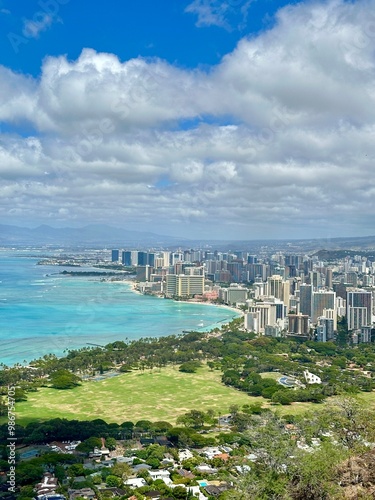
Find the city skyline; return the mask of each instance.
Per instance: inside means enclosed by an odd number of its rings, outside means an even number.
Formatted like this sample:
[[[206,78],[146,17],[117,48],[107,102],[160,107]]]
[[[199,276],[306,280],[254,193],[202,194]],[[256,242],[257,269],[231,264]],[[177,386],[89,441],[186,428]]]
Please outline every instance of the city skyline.
[[[375,1],[279,2],[192,0],[168,7],[143,0],[129,7],[110,1],[104,6],[86,6],[65,0],[19,2],[16,6],[7,0],[0,3],[4,50],[0,57],[0,223],[33,228],[45,223],[54,227],[79,227],[95,223],[114,225],[133,230],[190,238],[247,240],[258,239],[328,238],[373,235],[375,181],[373,175],[375,112],[374,97]]]

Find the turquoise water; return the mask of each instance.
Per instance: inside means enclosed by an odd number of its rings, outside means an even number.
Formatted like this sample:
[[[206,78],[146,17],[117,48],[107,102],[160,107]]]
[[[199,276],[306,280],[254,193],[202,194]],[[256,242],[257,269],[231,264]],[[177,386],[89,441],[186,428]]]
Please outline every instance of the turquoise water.
[[[90,343],[104,345],[115,340],[138,339],[142,337],[156,337],[182,333],[182,330],[207,330],[231,319],[236,314],[226,308],[196,304],[187,304],[135,294],[128,283],[102,282],[96,278],[86,278],[61,276],[57,273],[69,268],[37,265],[38,259],[29,257],[22,252],[0,251],[0,362],[9,365],[35,359],[49,353],[61,355],[67,350],[86,346]]]

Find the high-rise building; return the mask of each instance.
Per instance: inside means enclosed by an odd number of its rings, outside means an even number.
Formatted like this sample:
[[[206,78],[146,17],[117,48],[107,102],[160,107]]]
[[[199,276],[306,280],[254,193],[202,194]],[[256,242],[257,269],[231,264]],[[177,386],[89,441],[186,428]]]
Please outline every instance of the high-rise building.
[[[178,275],[174,274],[167,274],[166,277],[166,296],[169,297],[177,296],[178,297],[192,297],[196,295],[202,295],[204,292],[204,287],[205,277],[201,275],[190,275],[190,276],[182,274]]]
[[[152,267],[148,265],[143,265],[145,266],[137,266],[136,269],[136,277],[137,281],[143,282],[150,281],[151,279],[151,274],[153,273],[153,269]]]
[[[372,292],[361,289],[347,289],[347,298],[346,307],[348,330],[359,329],[363,326],[368,326],[372,324]]]
[[[131,266],[132,264],[131,252],[129,251],[122,251],[122,264],[125,266]]]
[[[249,263],[251,264],[247,264],[245,269],[248,271],[248,281],[255,281],[256,277],[260,276],[262,280],[262,281],[266,281],[268,277],[269,275],[270,277],[270,266],[265,264],[261,264],[255,263],[253,264]]]
[[[333,282],[333,271],[331,268],[327,268],[326,270],[325,285],[328,288],[332,288]]]
[[[336,308],[334,309],[323,309],[323,312],[322,317],[324,317],[333,321],[333,325],[334,331],[337,331],[337,315],[338,317],[337,310],[337,298],[336,301]]]
[[[120,252],[118,249],[113,249],[111,253],[111,261],[114,262],[119,262],[119,258]]]
[[[335,309],[336,305],[336,294],[332,291],[320,290],[316,292],[313,292],[312,297],[312,309],[311,318],[313,323],[316,323],[318,318],[323,315],[323,309]]]
[[[204,273],[205,270],[203,266],[191,266],[193,265],[186,263],[188,264],[184,264],[183,270],[183,274],[191,276],[204,276],[205,272]]]
[[[373,277],[371,275],[365,274],[362,279],[362,283],[366,288],[366,286],[371,287],[373,284]]]
[[[148,256],[147,252],[142,251],[138,251],[138,258],[137,265],[140,266],[146,266],[148,263]]]
[[[336,293],[337,297],[340,297],[346,300],[347,294],[347,289],[353,287],[349,284],[347,283],[343,283],[339,282],[341,283],[333,283],[333,289]]]
[[[307,315],[297,314],[288,314],[288,333],[296,335],[300,335],[307,336],[309,333],[309,318]]]
[[[215,282],[220,283],[230,283],[231,281],[231,274],[229,271],[225,270],[220,270],[222,271],[216,271],[214,274],[214,278]]]
[[[205,264],[207,271],[208,274],[213,274],[218,270],[220,269],[220,264],[218,261],[214,260],[209,260],[205,262]]]
[[[267,279],[267,295],[272,296],[283,301],[283,302],[288,311],[289,310],[290,298],[290,283],[288,280],[284,280],[281,276],[277,275],[273,275]]]
[[[342,296],[337,296],[336,299],[336,306],[337,316],[346,316],[346,300],[341,297]]]
[[[301,284],[299,289],[300,295],[300,305],[299,312],[304,315],[311,317],[312,309],[312,285],[310,284]]]
[[[311,258],[307,258],[307,259],[303,261],[304,275],[307,276],[308,276],[310,271],[312,271],[313,267],[313,262]]]
[[[228,271],[230,271],[232,276],[233,280],[237,282],[241,281],[241,277],[243,268],[243,266],[242,262],[234,261],[235,262],[228,263]]]
[[[273,326],[277,325],[276,310],[276,305],[271,303],[259,303],[249,307],[249,312],[245,314],[245,319],[244,324],[246,329],[258,333],[264,333],[266,325]]]
[[[138,264],[138,252],[137,250],[133,250],[132,252],[131,250],[131,265],[133,266],[137,266]]]
[[[278,298],[282,300],[283,296],[283,278],[279,275],[273,275],[270,277],[268,277],[267,282],[267,295],[272,296],[276,298]]]
[[[302,266],[303,262],[303,257],[300,255],[285,255],[285,265],[288,266],[293,266],[297,269],[298,269]]]
[[[288,278],[292,278],[297,276],[298,275],[298,271],[296,267],[297,266],[291,265],[287,266],[285,266],[285,277]]]
[[[322,286],[322,282],[321,275],[319,272],[315,271],[310,271],[309,274],[309,281],[311,285],[312,285],[314,290],[319,288]]]
[[[164,260],[163,265],[164,267],[168,267],[171,263],[171,252],[167,251],[164,251],[162,252],[163,262]]]
[[[157,268],[162,268],[164,265],[164,259],[161,257],[156,257],[155,260],[154,267]]]
[[[319,317],[317,323],[317,328],[316,332],[317,336],[316,340],[319,342],[323,342],[332,341],[334,338],[335,327],[334,324],[334,320],[333,318],[329,318],[324,315],[324,316]]]
[[[358,283],[358,276],[356,272],[352,271],[345,273],[345,282],[350,284],[351,286],[356,287],[357,287]]]
[[[174,265],[178,262],[182,262],[184,257],[184,254],[181,252],[174,252],[173,254],[172,252],[171,259],[172,259],[171,264]]]
[[[248,289],[236,284],[232,284],[227,290],[227,303],[230,304],[234,304],[243,303],[247,300],[248,296]]]
[[[155,260],[156,256],[155,253],[148,253],[147,258],[147,264],[152,267],[155,267]]]

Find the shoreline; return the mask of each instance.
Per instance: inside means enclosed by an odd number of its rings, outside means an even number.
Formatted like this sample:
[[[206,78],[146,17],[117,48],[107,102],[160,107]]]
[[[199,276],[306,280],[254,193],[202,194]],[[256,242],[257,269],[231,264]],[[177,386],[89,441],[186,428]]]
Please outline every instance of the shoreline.
[[[236,313],[240,317],[244,317],[244,312],[241,310],[231,306],[224,304],[218,304],[207,301],[200,301],[196,299],[186,300],[182,300],[168,299],[166,300],[171,300],[176,303],[195,304],[206,306],[216,307],[226,309]],[[131,291],[136,294],[144,296],[145,294],[141,292],[137,289],[137,283],[133,280],[123,280],[124,284],[125,282],[129,283]],[[165,298],[160,296],[151,294],[147,294],[147,296],[161,299]]]
[[[244,312],[239,309],[233,307],[225,304],[217,304],[208,302],[204,302],[195,300],[174,300],[174,302],[178,303],[195,304],[220,308],[226,309],[236,313],[237,314],[241,317],[244,315]]]
[[[14,366],[19,363],[25,366],[33,360],[40,359],[46,354],[53,354],[60,358],[66,356],[64,351],[77,350],[87,347],[92,343],[103,345],[129,336],[128,332],[119,325],[117,330],[112,332],[111,327],[107,330],[104,324],[102,334],[95,329],[86,329],[84,325],[93,323],[93,318],[96,313],[96,308],[87,298],[82,302],[85,307],[81,316],[70,320],[65,326],[61,323],[53,334],[48,330],[32,334],[16,336],[20,343],[11,342],[10,338],[2,357],[2,362],[9,367]],[[171,300],[169,304],[173,303],[172,312],[176,302],[191,304],[215,305],[217,310],[216,315],[213,308],[207,315],[208,325],[203,327],[196,325],[190,327],[181,319],[176,329],[167,333],[160,329],[157,333],[153,331],[150,335],[156,338],[168,335],[172,335],[179,331],[188,330],[209,331],[228,323],[233,319],[241,316],[241,311],[228,306],[195,301],[177,301]],[[75,275],[70,283],[75,282],[80,283],[108,285],[109,284],[126,285],[125,290],[138,295],[152,296],[136,290],[136,282],[131,278],[126,277],[120,280],[102,279],[85,276],[79,277]],[[56,277],[38,272],[29,279],[32,284],[35,279],[46,281],[43,285],[47,286],[49,280]],[[142,328],[138,328],[136,334],[130,338],[138,339],[148,335],[146,326],[141,333]],[[105,290],[97,292],[95,288],[90,288],[91,294],[97,299],[102,297],[106,298]],[[38,299],[35,307],[39,307],[40,300]],[[210,321],[211,316],[216,317],[221,320],[214,319]],[[222,308],[223,314],[217,308]],[[223,313],[226,308],[229,313]],[[65,279],[60,282],[65,284]],[[25,266],[26,272],[29,266]],[[122,322],[126,323],[126,317]],[[83,312],[87,315],[82,317]],[[50,289],[54,290],[56,286]]]

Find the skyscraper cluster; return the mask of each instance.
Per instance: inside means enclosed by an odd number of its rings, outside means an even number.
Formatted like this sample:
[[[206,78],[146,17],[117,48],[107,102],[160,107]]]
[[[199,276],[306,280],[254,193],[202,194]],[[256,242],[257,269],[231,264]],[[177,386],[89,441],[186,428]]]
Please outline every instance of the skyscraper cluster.
[[[359,342],[372,340],[375,332],[372,333],[373,317],[375,262],[359,255],[327,261],[320,259],[318,255],[310,255],[263,251],[257,253],[242,251],[224,252],[213,249],[178,249],[174,250],[112,250],[112,262],[135,268],[139,288],[142,292],[155,294],[170,298],[193,298],[242,307],[245,312],[245,327],[262,335],[278,336],[285,335],[296,335],[324,342],[336,339],[338,317],[346,317],[348,329]]]

